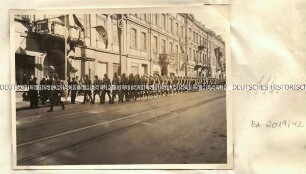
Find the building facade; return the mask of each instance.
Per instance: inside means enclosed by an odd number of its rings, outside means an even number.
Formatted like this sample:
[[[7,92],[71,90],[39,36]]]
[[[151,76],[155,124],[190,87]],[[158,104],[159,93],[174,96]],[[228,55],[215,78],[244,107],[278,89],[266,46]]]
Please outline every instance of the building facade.
[[[153,14],[123,14],[121,19],[118,15],[106,14],[89,14],[63,15],[15,15],[15,52],[16,80],[17,84],[22,84],[25,76],[33,75],[41,79],[42,77],[51,75],[54,73],[58,74],[61,79],[78,76],[83,78],[87,73],[92,80],[95,75],[102,77],[106,72],[111,78],[114,72],[130,74],[167,75],[215,78],[220,78],[225,79],[225,43],[220,36],[218,36],[195,19],[193,15],[180,13],[175,14],[165,13]],[[107,34],[106,36],[101,35],[97,30],[97,26],[103,26]]]

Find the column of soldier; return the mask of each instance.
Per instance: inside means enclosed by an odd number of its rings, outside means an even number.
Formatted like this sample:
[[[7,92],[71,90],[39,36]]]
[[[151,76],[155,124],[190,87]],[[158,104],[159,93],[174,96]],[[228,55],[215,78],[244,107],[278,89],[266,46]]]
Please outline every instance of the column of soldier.
[[[214,84],[219,85],[225,84],[224,80],[202,78],[196,77],[164,76],[157,75],[151,76],[145,75],[141,76],[138,74],[135,75],[131,74],[128,76],[124,73],[120,76],[115,72],[112,81],[106,73],[102,79],[101,79],[96,75],[93,82],[90,80],[88,75],[85,75],[85,78],[79,78],[77,75],[76,78],[69,79],[65,82],[58,79],[57,74],[48,79],[44,78],[41,80],[40,85],[63,85],[67,84],[70,87],[67,93],[63,90],[40,90],[39,93],[43,106],[49,98],[50,104],[50,109],[47,111],[52,113],[54,105],[61,105],[63,111],[65,108],[64,104],[61,100],[61,97],[65,97],[67,101],[67,96],[71,96],[71,103],[76,104],[76,97],[83,96],[83,100],[82,104],[89,103],[95,104],[97,94],[101,104],[104,104],[106,99],[106,94],[108,97],[109,104],[114,104],[116,98],[119,104],[120,103],[125,101],[146,99],[176,94],[198,91],[202,89],[197,87]],[[30,96],[30,106],[33,107],[33,97]],[[35,96],[34,103],[34,107],[39,106]],[[131,86],[136,87],[141,86],[146,88],[140,88],[130,89]],[[33,85],[37,85],[36,79],[30,83]],[[34,93],[38,93],[32,90],[28,91],[33,94]],[[84,86],[90,87],[85,89]]]

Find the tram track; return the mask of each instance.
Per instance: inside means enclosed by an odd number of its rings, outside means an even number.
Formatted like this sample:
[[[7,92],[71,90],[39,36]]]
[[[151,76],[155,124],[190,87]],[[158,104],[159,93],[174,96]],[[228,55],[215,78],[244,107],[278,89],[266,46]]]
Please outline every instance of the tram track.
[[[97,127],[102,126],[105,124],[115,123],[127,119],[132,119],[136,118],[137,121],[134,123],[120,127],[114,130],[110,130],[93,136],[80,139],[80,140],[63,145],[35,154],[36,155],[27,156],[16,161],[18,165],[28,164],[34,161],[39,158],[47,156],[51,154],[62,150],[71,148],[77,145],[85,143],[89,143],[92,141],[109,136],[135,128],[141,125],[146,122],[151,122],[157,119],[161,119],[169,115],[176,113],[184,112],[195,107],[197,107],[206,103],[214,101],[220,99],[225,98],[225,95],[222,95],[212,98],[190,105],[186,104],[185,106],[175,109],[166,109],[183,103],[178,103],[173,105],[161,107],[154,109],[135,114],[125,116],[112,120],[99,123],[86,127],[81,128],[68,132],[40,139],[19,144],[17,146],[18,149],[23,148],[30,148],[31,145],[38,143],[42,143],[49,140],[81,131],[85,131]],[[147,119],[142,117],[137,118],[135,117],[142,115],[147,114],[154,111],[164,110],[165,109],[167,110],[157,115]]]

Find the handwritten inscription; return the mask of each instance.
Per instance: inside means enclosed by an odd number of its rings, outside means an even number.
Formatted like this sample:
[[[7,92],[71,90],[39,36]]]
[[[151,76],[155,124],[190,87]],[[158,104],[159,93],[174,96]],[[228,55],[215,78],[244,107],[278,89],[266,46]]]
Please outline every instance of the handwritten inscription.
[[[300,128],[304,127],[303,123],[301,121],[289,120],[273,121],[268,121],[264,123],[257,121],[252,120],[250,124],[251,127],[254,128],[263,128],[261,127],[270,128]]]

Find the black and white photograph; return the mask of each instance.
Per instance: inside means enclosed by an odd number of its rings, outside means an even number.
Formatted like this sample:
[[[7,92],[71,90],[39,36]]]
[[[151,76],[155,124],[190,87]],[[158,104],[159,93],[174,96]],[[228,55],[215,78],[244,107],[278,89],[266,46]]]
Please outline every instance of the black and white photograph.
[[[187,169],[231,169],[233,164],[232,125],[230,108],[231,100],[226,87],[230,73],[229,19],[229,9],[225,6],[218,8],[211,6],[200,7],[109,9],[39,10],[11,10],[10,19],[11,52],[13,79],[17,89],[13,92],[12,113],[14,168],[19,169],[51,168],[56,169],[62,167],[120,169],[172,169],[176,168]]]

